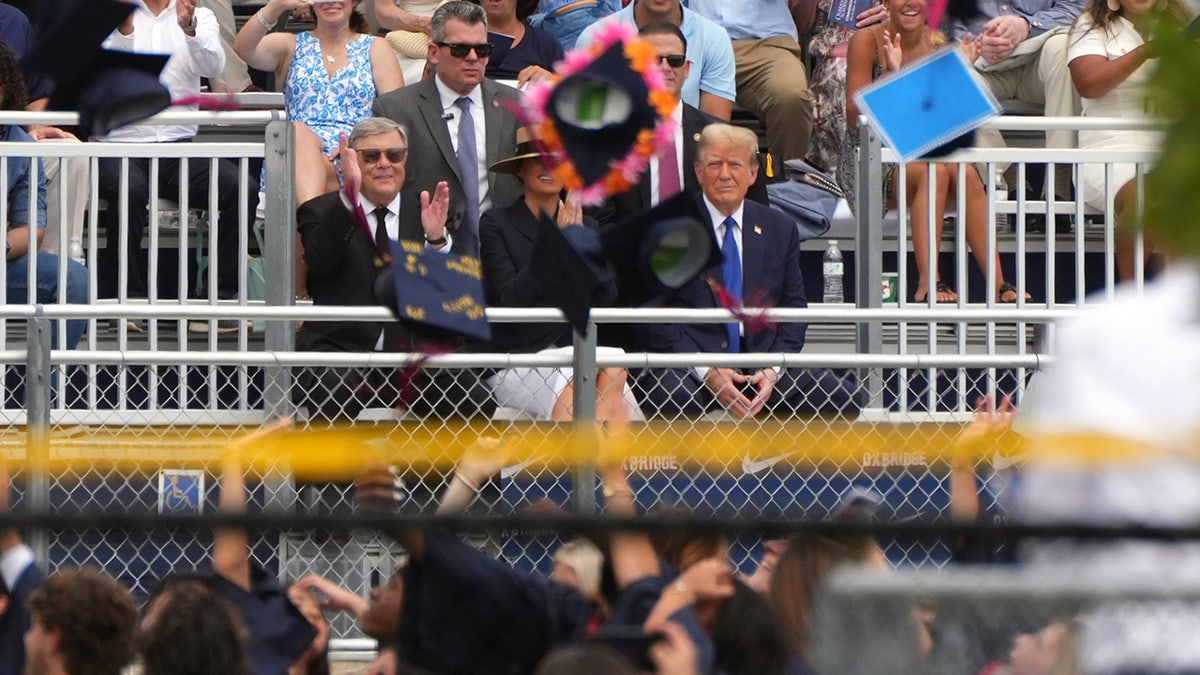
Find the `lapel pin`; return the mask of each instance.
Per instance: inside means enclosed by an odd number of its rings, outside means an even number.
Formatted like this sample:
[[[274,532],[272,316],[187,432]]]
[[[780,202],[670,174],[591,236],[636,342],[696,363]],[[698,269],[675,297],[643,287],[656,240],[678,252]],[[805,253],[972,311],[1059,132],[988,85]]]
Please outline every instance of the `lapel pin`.
[[[754,230],[755,234],[761,235],[762,233],[761,227],[755,225]]]

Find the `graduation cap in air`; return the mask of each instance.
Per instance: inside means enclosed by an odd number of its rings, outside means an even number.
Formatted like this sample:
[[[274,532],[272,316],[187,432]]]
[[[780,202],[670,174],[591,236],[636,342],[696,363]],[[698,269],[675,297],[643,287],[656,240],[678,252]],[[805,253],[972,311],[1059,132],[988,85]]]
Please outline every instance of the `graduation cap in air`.
[[[561,228],[544,213],[539,216],[537,235],[532,259],[534,280],[541,295],[554,306],[560,308],[575,331],[581,336],[586,333],[591,307],[611,303],[617,296],[616,284],[608,270],[599,233],[579,224]]]
[[[649,88],[641,74],[631,69],[624,52],[624,43],[618,43],[611,46],[584,69],[563,79],[550,95],[547,110],[549,117],[554,121],[564,149],[584,183],[592,185],[609,173],[611,163],[618,160],[632,148],[641,132],[654,127],[658,119],[649,102]]]
[[[677,291],[706,269],[721,263],[722,258],[708,214],[702,209],[696,195],[685,191],[661,202],[652,209],[607,229],[601,235],[604,251],[614,269],[622,298],[631,305],[641,304],[653,297]]]
[[[647,166],[657,138],[671,131],[673,123],[669,116],[677,102],[667,90],[653,47],[638,38],[634,27],[613,21],[596,34],[596,43],[585,49],[572,50],[555,69],[562,79],[556,82],[546,81],[532,85],[523,98],[523,111],[516,113],[541,131],[539,136],[552,160],[551,165],[567,187],[576,191],[585,205],[598,205],[606,196],[629,189]]]
[[[149,117],[171,105],[170,93],[158,80],[159,74],[169,59],[169,55],[132,53],[104,49],[100,43],[115,30],[134,9],[134,5],[118,0],[77,0],[62,17],[40,36],[38,45],[23,61],[24,70],[51,78],[56,84],[48,106],[54,110],[78,110],[81,124],[93,134],[105,134],[120,126]]]
[[[1001,112],[999,104],[956,48],[948,47],[907,66],[894,76],[879,80],[854,95],[860,110],[869,117],[871,124],[881,136],[883,143],[895,151],[902,161],[943,157],[957,149],[972,146],[974,139],[974,129]]]
[[[377,300],[391,311],[401,323],[418,325],[422,334],[449,345],[457,335],[489,342],[491,333],[486,319],[481,267],[479,258],[427,249],[422,243],[392,240],[391,244],[393,264],[376,279],[375,293]]]

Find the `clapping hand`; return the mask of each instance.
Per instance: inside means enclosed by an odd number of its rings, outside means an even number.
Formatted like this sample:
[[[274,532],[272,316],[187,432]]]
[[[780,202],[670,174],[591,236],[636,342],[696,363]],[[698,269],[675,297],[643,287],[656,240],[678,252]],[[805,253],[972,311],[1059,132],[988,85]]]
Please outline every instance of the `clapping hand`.
[[[883,48],[885,59],[884,67],[887,72],[896,72],[900,70],[903,59],[903,53],[901,45],[901,36],[899,32],[893,33],[885,28],[883,32]]]
[[[448,217],[450,201],[448,183],[440,180],[436,186],[432,198],[427,190],[423,190],[420,195],[421,217],[422,228],[428,241],[442,239],[445,235],[445,225]]]

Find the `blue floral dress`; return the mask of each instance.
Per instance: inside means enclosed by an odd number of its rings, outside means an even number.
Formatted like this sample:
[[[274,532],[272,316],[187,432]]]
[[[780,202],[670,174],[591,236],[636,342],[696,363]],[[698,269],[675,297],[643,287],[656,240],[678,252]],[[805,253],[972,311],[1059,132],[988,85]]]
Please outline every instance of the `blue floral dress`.
[[[303,123],[319,136],[327,154],[338,148],[339,132],[349,133],[355,124],[370,115],[372,104],[377,95],[370,60],[370,47],[374,38],[363,34],[347,45],[348,64],[337,71],[331,78],[326,71],[319,41],[307,31],[296,34],[296,48],[285,79],[283,91],[286,111],[290,120]]]

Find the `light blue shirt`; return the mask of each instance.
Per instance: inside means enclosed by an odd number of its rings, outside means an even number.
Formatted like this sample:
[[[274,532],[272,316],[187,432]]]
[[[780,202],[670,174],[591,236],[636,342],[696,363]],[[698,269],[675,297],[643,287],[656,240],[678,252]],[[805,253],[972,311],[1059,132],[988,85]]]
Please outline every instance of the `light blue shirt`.
[[[1085,3],[1081,0],[978,0],[978,16],[968,23],[956,19],[950,26],[952,36],[956,39],[962,39],[968,31],[974,35],[980,35],[984,24],[992,18],[1002,15],[1010,14],[1023,17],[1029,22],[1030,28],[1029,36],[1034,37],[1057,27],[1070,25],[1082,12]]]
[[[682,0],[685,6],[725,28],[730,38],[735,40],[786,36],[798,41],[798,33],[787,0],[758,0],[751,2],[744,0]]]
[[[732,101],[736,99],[735,76],[736,69],[731,40],[726,30],[714,22],[684,7],[682,14],[681,31],[687,39],[687,57],[691,63],[691,71],[682,88],[681,97],[683,101],[695,107],[699,107],[700,92],[705,92]],[[634,19],[634,4],[609,16],[585,29],[576,43],[576,48],[585,48],[593,43],[598,29],[610,21],[620,21],[636,27]]]

